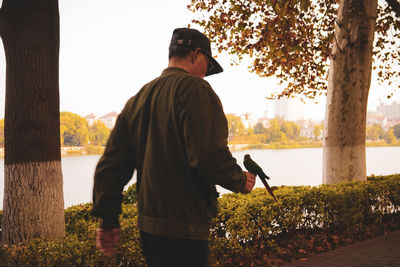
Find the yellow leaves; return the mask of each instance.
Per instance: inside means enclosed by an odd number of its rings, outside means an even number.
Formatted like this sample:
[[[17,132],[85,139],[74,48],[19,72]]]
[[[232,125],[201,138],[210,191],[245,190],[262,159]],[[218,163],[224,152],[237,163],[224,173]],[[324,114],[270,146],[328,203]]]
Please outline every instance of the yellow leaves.
[[[253,56],[253,49],[249,49],[249,55],[251,59]]]
[[[275,57],[277,58],[281,58],[282,56],[282,51],[280,50],[276,50],[275,53]],[[286,58],[282,58],[281,61],[282,63],[283,59],[286,63]]]
[[[309,0],[301,0],[300,2],[300,6],[301,10],[306,11],[307,11],[310,6],[310,4],[311,4]]]
[[[192,13],[196,13],[196,10],[191,8],[192,6],[190,4],[186,6],[188,10],[189,9]]]
[[[283,6],[281,8],[280,4],[281,2],[279,1],[277,1],[274,7],[274,10],[277,15],[281,17],[285,16],[287,11],[287,3]],[[282,1],[282,2],[286,2],[287,1]]]
[[[293,92],[301,93],[312,98],[315,94],[311,92],[325,91],[327,87],[327,77],[328,61],[331,51],[337,7],[336,1],[322,1],[314,3],[310,0],[286,1],[239,1],[235,0],[229,1],[222,1],[212,0],[206,1],[192,0],[190,5],[191,11],[196,11],[196,15],[203,18],[209,16],[209,20],[196,23],[204,27],[206,31],[215,33],[214,38],[220,43],[224,42],[223,47],[218,48],[218,52],[226,51],[230,54],[240,58],[247,56],[261,59],[257,65],[253,64],[250,69],[262,77],[275,75],[282,81],[288,80],[292,82],[293,87],[286,88],[281,94],[289,94]],[[400,28],[400,22],[382,7],[378,17],[376,25],[377,36],[375,56],[381,55],[381,60],[387,61],[395,58],[400,48],[387,33],[391,31],[397,33]],[[390,74],[390,68],[394,63],[386,63],[387,67],[382,69],[383,74],[379,77],[380,81],[395,79],[399,72]],[[255,45],[250,49],[243,49],[250,44]],[[389,51],[394,51],[385,56],[383,51]],[[220,37],[227,34],[231,35],[226,39]],[[245,30],[251,28],[254,32],[249,33]],[[281,53],[276,53],[275,50],[286,50]],[[297,50],[300,44],[302,50]]]

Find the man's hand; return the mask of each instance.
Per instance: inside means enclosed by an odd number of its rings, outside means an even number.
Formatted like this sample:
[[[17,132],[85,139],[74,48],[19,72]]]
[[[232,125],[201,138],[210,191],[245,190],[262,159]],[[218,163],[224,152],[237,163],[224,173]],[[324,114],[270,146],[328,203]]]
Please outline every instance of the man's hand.
[[[120,228],[115,228],[108,230],[103,229],[98,227],[96,235],[96,245],[99,250],[105,255],[109,257],[111,257],[115,255],[116,249],[119,243],[120,235]]]
[[[241,193],[246,194],[251,192],[255,184],[255,181],[256,175],[253,174],[249,172],[245,172],[247,177],[246,183],[245,184],[241,192]]]

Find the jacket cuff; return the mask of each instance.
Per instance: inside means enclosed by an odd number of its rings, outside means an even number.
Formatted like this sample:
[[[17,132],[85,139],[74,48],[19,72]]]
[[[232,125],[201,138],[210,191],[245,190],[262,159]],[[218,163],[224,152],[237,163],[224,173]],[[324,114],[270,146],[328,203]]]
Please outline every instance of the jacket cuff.
[[[107,217],[103,218],[101,223],[100,228],[107,230],[110,230],[114,228],[118,228],[120,227],[119,220],[118,216],[114,217]]]
[[[242,192],[246,184],[247,180],[247,176],[246,172],[243,172],[243,176],[241,177],[243,177],[241,181],[240,187],[240,191],[238,192]]]

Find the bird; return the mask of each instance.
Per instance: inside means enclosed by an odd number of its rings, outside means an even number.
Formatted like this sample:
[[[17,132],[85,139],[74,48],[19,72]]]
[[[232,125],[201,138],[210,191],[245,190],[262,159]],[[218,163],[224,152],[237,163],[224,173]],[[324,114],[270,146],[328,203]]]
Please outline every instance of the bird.
[[[264,178],[268,180],[271,178],[267,176],[262,169],[257,163],[252,160],[249,154],[246,154],[244,157],[243,163],[245,167],[249,172],[259,176],[260,178]]]

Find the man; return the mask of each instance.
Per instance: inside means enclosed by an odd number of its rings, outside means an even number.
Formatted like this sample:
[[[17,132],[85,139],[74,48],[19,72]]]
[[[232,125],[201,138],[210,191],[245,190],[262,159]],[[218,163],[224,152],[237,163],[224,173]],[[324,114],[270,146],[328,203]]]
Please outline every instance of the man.
[[[118,118],[107,144],[106,149],[96,168],[93,192],[93,214],[103,220],[98,230],[96,241],[98,248],[106,255],[113,256],[119,239],[119,227],[118,216],[121,211],[122,190],[125,184],[131,179],[133,171],[137,169],[137,191],[138,225],[141,232],[142,249],[149,266],[205,266],[207,261],[209,231],[212,218],[216,216],[218,194],[215,187],[217,184],[234,192],[250,193],[254,185],[256,176],[242,170],[230,153],[227,144],[228,131],[226,118],[219,99],[211,87],[203,78],[224,71],[212,56],[209,39],[197,30],[185,28],[174,29],[169,49],[169,64],[159,77],[145,85],[135,96],[129,99]]]

